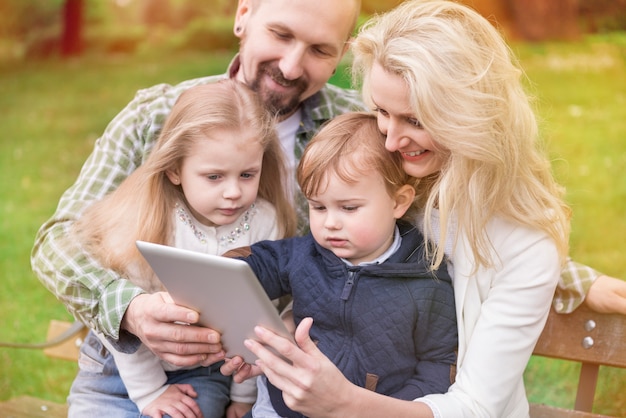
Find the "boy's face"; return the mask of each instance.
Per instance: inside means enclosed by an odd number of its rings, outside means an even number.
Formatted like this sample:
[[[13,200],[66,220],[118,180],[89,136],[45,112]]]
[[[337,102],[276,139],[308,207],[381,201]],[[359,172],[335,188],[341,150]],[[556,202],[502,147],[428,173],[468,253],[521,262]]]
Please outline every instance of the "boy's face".
[[[333,173],[329,173],[326,178],[326,188],[322,187],[320,193],[309,198],[309,207],[310,229],[316,241],[339,257],[346,259],[354,264],[373,260],[385,252],[394,240],[395,220],[403,215],[407,207],[400,208],[395,199],[389,195],[380,173],[370,170],[355,183],[346,183]]]
[[[237,79],[246,83],[259,93],[268,108],[283,118],[293,114],[298,108],[301,102],[321,89],[332,75],[347,48],[347,42],[351,33],[358,2],[351,0],[240,0],[234,27],[242,30],[234,33],[241,39],[240,52],[241,66],[237,75]]]

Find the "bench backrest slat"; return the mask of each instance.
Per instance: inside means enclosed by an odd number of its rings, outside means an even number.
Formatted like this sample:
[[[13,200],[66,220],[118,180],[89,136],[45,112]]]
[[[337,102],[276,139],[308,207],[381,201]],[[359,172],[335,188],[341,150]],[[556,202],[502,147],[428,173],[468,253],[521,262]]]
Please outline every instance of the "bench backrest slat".
[[[626,316],[614,314],[602,314],[592,311],[585,306],[581,306],[574,312],[570,314],[558,314],[551,310],[548,320],[533,353],[535,355],[578,362],[582,364],[575,404],[575,409],[579,411],[591,412],[596,388],[599,365],[626,368]]]

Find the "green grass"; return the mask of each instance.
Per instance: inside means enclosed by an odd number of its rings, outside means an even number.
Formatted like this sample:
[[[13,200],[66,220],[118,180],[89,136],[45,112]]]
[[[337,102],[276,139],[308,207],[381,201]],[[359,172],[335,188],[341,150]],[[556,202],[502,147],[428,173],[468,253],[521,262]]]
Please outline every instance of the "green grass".
[[[542,128],[559,179],[567,188],[567,198],[574,211],[570,254],[575,259],[616,277],[626,278],[626,160],[626,34],[622,33],[604,37],[590,37],[585,42],[566,44],[559,43],[519,46],[516,50],[529,77],[538,100]],[[532,358],[526,373],[528,394],[531,401],[571,408],[574,404],[576,379],[581,368],[566,362],[541,358]],[[617,416],[626,416],[626,370],[610,370],[601,368],[594,412]]]
[[[224,72],[231,55],[208,56],[204,53],[167,54],[162,56],[86,58],[65,62],[24,63],[0,68],[0,179],[0,271],[3,287],[0,295],[0,341],[38,342],[44,339],[49,319],[71,319],[63,307],[38,281],[30,270],[29,255],[37,229],[53,212],[60,195],[75,179],[95,140],[115,114],[130,100],[137,89],[161,82],[173,83],[193,77]],[[572,44],[547,43],[515,46],[537,97],[542,129],[560,181],[567,187],[568,199],[574,210],[571,254],[576,259],[614,276],[626,278],[626,105],[626,34],[614,34],[605,38],[594,37]],[[32,395],[60,402],[64,400],[76,370],[75,364],[57,359],[49,359],[37,350],[0,348],[0,400],[22,395]],[[565,363],[539,358],[532,360],[526,374],[530,400],[569,407],[573,405],[574,388],[571,382],[577,374],[577,368]],[[596,412],[626,417],[626,373],[602,370]]]
[[[137,89],[163,82],[175,83],[189,78],[225,71],[231,55],[180,54],[176,56],[87,58],[74,61],[24,64],[0,69],[0,124],[3,134],[0,143],[0,272],[3,286],[0,299],[0,341],[38,342],[44,340],[49,319],[72,319],[63,307],[39,282],[31,271],[29,257],[37,229],[54,211],[60,195],[75,179],[95,140],[118,111],[130,100]],[[38,350],[0,348],[0,400],[24,394],[37,396],[63,402],[76,371],[76,364],[48,357]]]

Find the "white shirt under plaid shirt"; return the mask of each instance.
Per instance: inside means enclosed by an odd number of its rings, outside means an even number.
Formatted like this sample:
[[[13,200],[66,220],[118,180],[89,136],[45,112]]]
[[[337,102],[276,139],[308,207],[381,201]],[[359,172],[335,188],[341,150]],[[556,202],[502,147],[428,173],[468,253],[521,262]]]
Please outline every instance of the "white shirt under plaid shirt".
[[[138,338],[120,330],[122,318],[131,300],[143,291],[118,275],[99,266],[97,262],[86,255],[77,244],[64,239],[69,227],[81,212],[92,202],[100,199],[119,186],[122,181],[143,163],[154,144],[165,120],[178,97],[185,90],[195,85],[215,82],[233,74],[238,64],[237,56],[226,74],[189,80],[174,86],[163,84],[139,91],[131,102],[113,119],[95,145],[94,150],[85,163],[76,182],[63,195],[55,213],[40,229],[37,235],[31,258],[32,268],[42,282],[67,308],[70,313],[89,327],[105,334],[119,351],[133,352],[139,344]],[[296,158],[299,159],[303,148],[324,122],[338,115],[354,110],[362,110],[364,106],[358,92],[327,85],[321,91],[304,102],[302,108],[302,118],[297,135],[295,147]],[[555,308],[562,313],[572,311],[581,303],[590,285],[599,274],[592,269],[570,261],[564,270],[555,299]],[[306,224],[306,209],[300,196],[298,204],[300,232]]]

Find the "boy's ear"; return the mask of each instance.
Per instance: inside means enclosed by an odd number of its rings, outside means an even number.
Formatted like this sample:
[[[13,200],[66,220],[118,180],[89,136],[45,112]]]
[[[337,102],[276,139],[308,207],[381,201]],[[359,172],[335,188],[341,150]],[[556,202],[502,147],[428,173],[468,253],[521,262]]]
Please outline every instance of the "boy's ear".
[[[396,203],[394,209],[394,218],[398,219],[402,218],[412,204],[414,200],[415,196],[415,189],[411,185],[405,184],[396,191],[395,195],[395,199]]]
[[[178,171],[179,170],[166,170],[166,175],[172,184],[176,185],[180,185],[181,183],[180,177]]]

